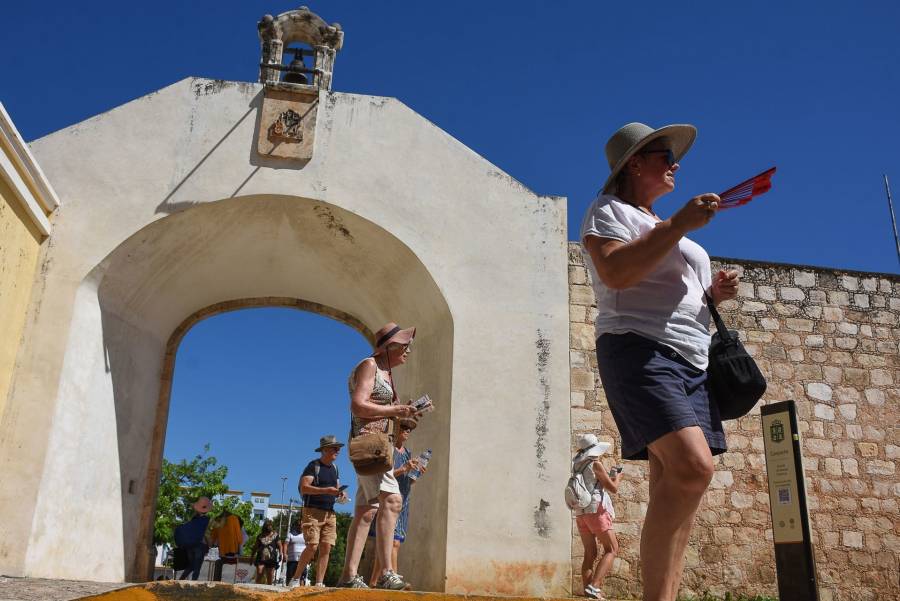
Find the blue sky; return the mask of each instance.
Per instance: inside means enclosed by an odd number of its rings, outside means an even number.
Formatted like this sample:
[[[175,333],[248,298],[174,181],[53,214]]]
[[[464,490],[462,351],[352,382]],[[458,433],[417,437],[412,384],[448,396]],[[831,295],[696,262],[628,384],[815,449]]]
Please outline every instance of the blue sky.
[[[636,119],[655,126],[686,121],[699,127],[698,140],[679,170],[677,190],[656,205],[667,216],[694,194],[719,191],[776,164],[773,190],[747,206],[723,213],[694,236],[712,255],[898,274],[898,263],[881,177],[886,172],[900,198],[900,46],[895,42],[900,5],[893,2],[616,3],[598,2],[369,2],[336,0],[310,4],[324,19],[341,23],[347,35],[335,67],[334,90],[396,97],[538,193],[568,197],[570,238],[575,238],[582,214],[608,172],[602,150],[607,137],[622,124]],[[249,1],[123,3],[98,1],[19,3],[3,8],[8,28],[0,42],[0,98],[26,140],[66,127],[191,75],[245,81],[255,81],[259,56],[255,25],[261,15],[297,8],[298,2]],[[290,429],[302,430],[313,398],[326,408],[316,417],[337,434],[346,434],[346,372],[365,351],[363,338],[340,324],[302,313],[275,309],[236,313],[202,322],[186,338],[178,357],[171,420],[192,424],[192,429],[169,428],[166,453],[176,459],[207,441],[232,468],[235,486],[280,491],[280,476],[300,461],[281,462],[272,448],[260,444],[260,457],[234,446],[247,435],[218,437],[223,426],[199,435],[212,414],[236,415],[241,428],[264,423],[292,454],[303,458],[311,438],[290,442]],[[302,343],[304,331],[339,349],[325,353]],[[304,370],[317,355],[329,365]],[[205,361],[187,366],[194,354]],[[295,389],[305,373],[305,391]],[[294,412],[280,422],[273,415]],[[263,381],[265,394],[252,391]]]

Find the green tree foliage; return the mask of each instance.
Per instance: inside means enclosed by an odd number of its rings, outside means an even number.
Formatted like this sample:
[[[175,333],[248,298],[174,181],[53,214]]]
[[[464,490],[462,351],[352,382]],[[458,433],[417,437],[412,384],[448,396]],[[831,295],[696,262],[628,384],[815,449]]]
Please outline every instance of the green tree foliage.
[[[189,520],[193,515],[192,505],[198,497],[205,496],[213,500],[212,517],[227,509],[242,519],[249,537],[245,552],[252,544],[261,526],[251,518],[252,504],[234,497],[220,498],[228,489],[225,481],[228,471],[226,466],[218,464],[218,460],[210,454],[210,447],[207,443],[202,452],[190,460],[182,460],[176,463],[163,459],[154,526],[154,544],[163,544],[174,545],[174,531],[177,526]]]

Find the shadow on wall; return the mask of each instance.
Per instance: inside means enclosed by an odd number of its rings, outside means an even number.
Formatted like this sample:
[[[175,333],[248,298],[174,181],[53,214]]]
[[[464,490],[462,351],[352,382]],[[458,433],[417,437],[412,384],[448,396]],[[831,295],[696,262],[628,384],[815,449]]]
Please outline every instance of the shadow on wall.
[[[221,148],[252,116],[254,124],[248,147],[248,165],[252,166],[229,197],[236,198],[261,168],[301,170],[308,164],[309,160],[304,161],[273,158],[260,155],[257,151],[257,141],[259,137],[261,124],[261,114],[264,92],[261,88],[248,105],[248,110],[211,144],[196,163],[172,188],[155,209],[156,213],[171,215],[200,204],[197,199],[183,198],[183,189],[190,181],[194,175],[212,161],[215,154],[220,151],[230,155],[231,149]],[[202,95],[210,93],[200,82],[194,82],[195,96],[199,99]],[[317,111],[319,104],[316,100],[307,111]],[[243,85],[232,82],[211,82],[223,85]],[[245,133],[238,137],[246,137]]]
[[[412,567],[411,576],[426,589],[441,590],[444,584],[453,328],[449,307],[427,269],[407,247],[385,230],[347,211],[313,200],[279,196],[254,196],[207,203],[156,221],[129,237],[92,272],[92,278],[103,277],[93,301],[99,302],[104,374],[95,373],[90,402],[115,412],[119,483],[101,483],[105,488],[121,490],[121,540],[107,541],[123,548],[126,580],[144,580],[152,558],[152,525],[164,440],[175,351],[182,336],[196,321],[219,312],[252,306],[294,306],[344,321],[371,339],[371,331],[391,320],[418,326],[417,351],[406,368],[401,388],[430,391],[440,402],[434,418],[422,424],[423,435],[433,442],[436,460],[430,467],[432,485],[419,493],[440,519],[429,520],[428,550],[411,548],[407,555],[420,553],[430,561]],[[91,457],[88,462],[115,461],[113,457]]]

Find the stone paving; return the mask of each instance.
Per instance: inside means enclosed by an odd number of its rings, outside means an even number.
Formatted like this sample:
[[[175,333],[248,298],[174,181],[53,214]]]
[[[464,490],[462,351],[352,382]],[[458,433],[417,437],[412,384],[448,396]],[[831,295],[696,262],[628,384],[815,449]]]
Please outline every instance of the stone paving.
[[[464,601],[539,601],[534,597],[508,597],[461,595],[419,592],[401,592],[370,590],[328,589],[305,587],[289,590],[282,587],[255,585],[234,585],[223,583],[203,582],[164,581],[141,584],[123,584],[2,577],[0,581],[0,601],[66,601],[74,599],[88,599],[98,601],[178,601],[183,600],[202,601],[286,601],[313,598],[317,601]],[[542,601],[554,601],[545,597]]]
[[[80,581],[27,578],[17,578],[5,576],[0,576],[0,601],[68,601],[132,586],[126,583],[104,583]]]

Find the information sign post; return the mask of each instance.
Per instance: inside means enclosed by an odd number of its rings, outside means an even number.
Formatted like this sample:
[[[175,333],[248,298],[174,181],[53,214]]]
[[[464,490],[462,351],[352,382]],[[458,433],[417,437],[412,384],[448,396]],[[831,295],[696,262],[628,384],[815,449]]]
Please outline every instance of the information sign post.
[[[811,542],[805,482],[803,472],[800,439],[794,401],[785,401],[761,406],[761,416],[769,490],[779,596],[780,601],[818,601],[817,583],[814,558]]]

